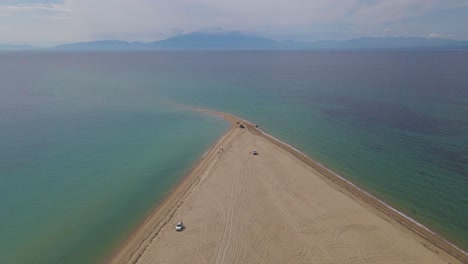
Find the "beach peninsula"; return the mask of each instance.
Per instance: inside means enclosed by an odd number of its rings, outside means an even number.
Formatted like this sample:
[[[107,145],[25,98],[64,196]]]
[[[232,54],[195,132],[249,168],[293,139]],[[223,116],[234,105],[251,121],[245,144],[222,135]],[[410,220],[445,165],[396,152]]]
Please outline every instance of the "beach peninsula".
[[[224,113],[206,111],[221,116],[233,124],[231,128],[203,157],[165,199],[114,254],[108,259],[107,263],[178,263],[372,263],[468,263],[466,252],[454,246],[436,234],[380,201],[291,147],[264,133],[251,123]],[[178,233],[174,227],[178,221],[183,221],[184,229]]]

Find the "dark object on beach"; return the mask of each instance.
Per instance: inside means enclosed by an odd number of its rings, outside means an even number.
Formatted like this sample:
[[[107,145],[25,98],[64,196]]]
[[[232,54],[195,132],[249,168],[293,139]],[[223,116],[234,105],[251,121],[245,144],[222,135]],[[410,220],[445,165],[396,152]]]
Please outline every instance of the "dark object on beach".
[[[241,123],[240,128],[244,128],[246,127],[242,124]]]
[[[258,155],[258,152],[255,150],[253,150],[252,154],[254,155]]]
[[[258,128],[258,125],[255,125],[256,128]]]

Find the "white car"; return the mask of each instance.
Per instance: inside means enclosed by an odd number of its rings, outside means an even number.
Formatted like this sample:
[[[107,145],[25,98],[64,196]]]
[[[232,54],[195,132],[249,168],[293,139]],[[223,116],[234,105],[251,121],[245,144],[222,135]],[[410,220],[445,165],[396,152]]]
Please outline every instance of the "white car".
[[[252,154],[254,155],[258,155],[258,152],[255,150],[253,150]]]
[[[176,227],[176,231],[182,231],[183,229],[183,223],[181,222],[179,222],[177,223],[175,229]]]

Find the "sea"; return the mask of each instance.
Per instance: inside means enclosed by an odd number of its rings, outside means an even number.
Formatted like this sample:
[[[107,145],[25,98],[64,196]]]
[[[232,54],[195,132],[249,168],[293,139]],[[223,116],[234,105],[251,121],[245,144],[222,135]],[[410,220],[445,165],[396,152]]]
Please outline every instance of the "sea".
[[[230,126],[222,118],[193,110],[208,109],[230,113],[253,122],[266,132],[293,146],[375,196],[438,233],[462,249],[468,249],[468,50],[370,50],[366,51],[178,51],[144,52],[0,52],[0,263],[30,264],[81,263],[99,263],[111,253],[171,190]]]

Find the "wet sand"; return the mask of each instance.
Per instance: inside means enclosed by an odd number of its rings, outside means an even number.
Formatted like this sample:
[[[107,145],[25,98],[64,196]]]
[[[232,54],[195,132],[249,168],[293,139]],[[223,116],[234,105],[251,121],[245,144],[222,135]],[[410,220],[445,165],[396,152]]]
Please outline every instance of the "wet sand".
[[[468,263],[468,258],[466,254],[439,236],[391,208],[291,147],[265,134],[247,122],[223,113],[209,112],[221,115],[234,125],[193,168],[183,180],[138,228],[109,260],[110,263]],[[176,233],[174,225],[179,221],[183,221],[186,229]],[[238,128],[237,121],[246,124],[246,129]],[[259,155],[252,155],[253,150],[258,151]]]

